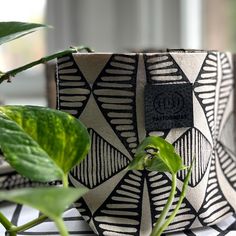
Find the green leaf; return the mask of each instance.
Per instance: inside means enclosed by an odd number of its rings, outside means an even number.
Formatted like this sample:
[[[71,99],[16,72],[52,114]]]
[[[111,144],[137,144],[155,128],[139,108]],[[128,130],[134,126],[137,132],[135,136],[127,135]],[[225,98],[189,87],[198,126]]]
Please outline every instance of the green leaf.
[[[27,133],[13,121],[8,117],[0,112],[0,146],[6,160],[9,164],[21,174],[33,180],[38,181],[51,181],[61,179],[63,178],[63,173],[60,169],[48,155]]]
[[[37,209],[44,214],[53,220],[58,219],[65,210],[74,202],[88,191],[86,188],[73,188],[51,187],[42,187],[40,188],[30,188],[20,189],[8,191],[0,191],[0,199],[3,200],[10,201],[15,203],[27,205],[36,209]]]
[[[86,128],[80,121],[67,113],[45,107],[29,106],[2,106],[0,109],[0,146],[7,162],[21,174],[31,179],[39,181],[46,181],[58,179],[62,179],[63,174],[65,175],[86,156],[90,147],[90,138]]]
[[[149,136],[151,137],[146,137],[141,143],[137,149],[136,152],[135,157],[131,162],[128,167],[128,169],[133,170],[141,170],[146,169],[150,171],[171,172],[169,173],[174,174],[178,172],[178,171],[187,168],[183,165],[181,157],[176,153],[174,147],[169,143],[165,140],[159,137],[153,136]]]
[[[33,23],[15,22],[0,22],[0,45],[4,43],[8,42],[21,37],[23,36],[31,33],[42,28],[49,27],[46,25]]]

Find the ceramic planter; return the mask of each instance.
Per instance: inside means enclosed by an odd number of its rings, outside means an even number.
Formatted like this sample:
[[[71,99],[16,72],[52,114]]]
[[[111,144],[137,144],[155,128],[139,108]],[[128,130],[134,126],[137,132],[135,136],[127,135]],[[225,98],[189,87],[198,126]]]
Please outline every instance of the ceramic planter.
[[[78,118],[88,127],[92,141],[92,148],[87,158],[70,172],[70,181],[73,186],[86,186],[91,190],[76,206],[95,232],[101,235],[148,235],[167,199],[171,184],[170,175],[156,172],[134,171],[127,172],[124,170],[132,158],[139,143],[146,135],[158,135],[171,142],[182,157],[185,165],[189,165],[195,156],[197,161],[193,170],[186,197],[177,216],[169,227],[167,231],[175,231],[215,224],[235,212],[236,204],[236,168],[234,152],[233,74],[232,54],[213,51],[182,51],[151,53],[112,54],[106,53],[87,53],[75,54],[58,59],[57,72],[57,104],[59,109],[68,112]],[[177,195],[179,195],[186,172],[182,171],[178,176],[178,186]]]

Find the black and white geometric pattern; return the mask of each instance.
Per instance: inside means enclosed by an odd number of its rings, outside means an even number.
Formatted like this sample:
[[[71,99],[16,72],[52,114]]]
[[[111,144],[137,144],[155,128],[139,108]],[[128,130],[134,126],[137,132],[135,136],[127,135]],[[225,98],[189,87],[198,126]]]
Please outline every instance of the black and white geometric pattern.
[[[80,115],[87,103],[90,95],[90,87],[88,83],[85,79],[74,61],[72,56],[68,56],[58,60],[58,68],[61,72],[60,88],[60,92],[61,96],[60,95],[61,105],[61,110],[67,112],[76,117],[79,117]]]
[[[89,129],[89,133],[92,140],[91,150],[88,155],[88,158],[85,158],[80,165],[74,167],[71,172],[71,178],[79,179],[81,183],[85,185],[91,189],[101,184],[109,178],[116,174],[126,167],[129,162],[129,159],[116,149],[100,136],[92,129]],[[98,157],[97,159],[98,152],[101,157],[98,161]],[[93,175],[94,172],[97,175]]]
[[[157,135],[163,137],[174,145],[178,153],[182,156],[184,164],[189,166],[195,156],[196,160],[186,197],[175,220],[169,227],[166,232],[179,232],[185,230],[195,229],[203,226],[216,225],[233,216],[236,208],[236,168],[233,128],[234,124],[233,101],[233,77],[232,54],[217,52],[196,52],[192,51],[182,52],[173,51],[164,53],[136,54],[77,54],[59,59],[57,73],[57,102],[58,108],[69,112],[79,118],[89,129],[92,140],[92,148],[85,161],[73,169],[70,175],[70,183],[75,186],[87,186],[91,191],[76,205],[93,230],[100,235],[130,235],[145,236],[149,234],[164,205],[167,200],[170,189],[170,175],[161,173],[140,171],[125,172],[125,168],[133,157],[136,149],[141,140],[147,135]],[[144,112],[144,88],[146,84],[156,85],[165,84],[188,84],[192,85],[194,122],[193,127],[154,130],[150,132],[145,131]],[[183,171],[178,174],[177,189],[175,203],[187,172]],[[199,235],[194,231],[186,231],[182,235]],[[218,226],[214,226],[208,230],[218,233]]]
[[[192,230],[188,230],[174,233],[165,234],[165,236],[223,236],[232,236],[236,235],[236,215],[228,217],[219,223],[211,227],[204,227]],[[40,214],[37,210],[24,206],[6,203],[5,201],[0,204],[0,210],[10,221],[16,225],[21,225],[26,223],[39,216]],[[74,208],[69,208],[63,215],[63,219],[68,230],[70,235],[77,236],[95,236],[94,232],[90,228],[87,222],[83,218],[78,211]],[[49,218],[42,223],[34,227],[23,232],[19,232],[18,235],[25,236],[33,235],[36,236],[47,236],[51,235],[55,236],[59,236],[58,230],[53,222]],[[5,235],[5,230],[1,224],[0,227],[0,235]]]

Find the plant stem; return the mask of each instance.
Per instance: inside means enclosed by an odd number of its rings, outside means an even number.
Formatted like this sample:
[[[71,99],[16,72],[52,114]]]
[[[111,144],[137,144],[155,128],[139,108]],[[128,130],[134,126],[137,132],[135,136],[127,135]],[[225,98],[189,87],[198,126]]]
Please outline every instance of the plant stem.
[[[6,231],[8,233],[5,235],[10,236],[17,236],[17,233],[16,232],[12,232]]]
[[[168,226],[173,220],[178,212],[178,211],[181,206],[183,200],[186,194],[186,192],[188,185],[189,180],[192,169],[192,168],[194,161],[193,161],[191,165],[185,178],[181,193],[177,204],[173,212],[172,213],[162,226],[161,226],[156,235],[157,236],[161,235],[161,234]]]
[[[166,217],[166,216],[168,213],[174,199],[175,194],[176,190],[176,174],[172,173],[172,182],[171,191],[166,204],[163,209],[154,227],[150,236],[159,236],[158,232],[159,232],[160,225],[162,224]]]
[[[3,225],[6,230],[7,230],[11,229],[14,225],[0,212],[0,223]]]
[[[19,226],[15,226],[9,229],[8,232],[20,232],[26,230],[35,226],[41,223],[47,219],[48,217],[44,215],[39,216],[38,218],[31,221],[23,225]]]
[[[64,174],[63,177],[62,181],[64,189],[65,188],[67,188],[69,184],[68,181],[68,174]]]
[[[9,81],[11,77],[13,77],[17,74],[21,72],[37,65],[45,62],[50,61],[58,57],[64,56],[69,54],[78,52],[84,50],[85,50],[88,52],[94,52],[89,47],[81,46],[79,47],[71,47],[70,49],[62,51],[40,59],[25,65],[9,71],[0,74],[0,82],[1,84],[4,80],[8,80]]]
[[[59,231],[61,236],[69,236],[69,235],[63,220],[61,219],[63,218],[57,218],[59,219],[55,220],[55,223]]]

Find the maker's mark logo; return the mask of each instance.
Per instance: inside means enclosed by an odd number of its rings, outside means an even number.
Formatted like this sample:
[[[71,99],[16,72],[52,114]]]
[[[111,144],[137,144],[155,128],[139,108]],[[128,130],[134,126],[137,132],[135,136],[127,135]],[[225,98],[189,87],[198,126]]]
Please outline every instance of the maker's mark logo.
[[[171,92],[165,92],[161,93],[155,97],[153,106],[154,106],[156,112],[162,114],[174,114],[179,112],[183,109],[184,105],[184,98],[180,93],[173,91],[169,91]]]
[[[146,130],[151,131],[167,129],[175,128],[188,127],[193,127],[193,112],[192,89],[192,84],[188,83],[179,83],[177,84],[165,84],[159,85],[147,84],[145,88],[145,126]]]

